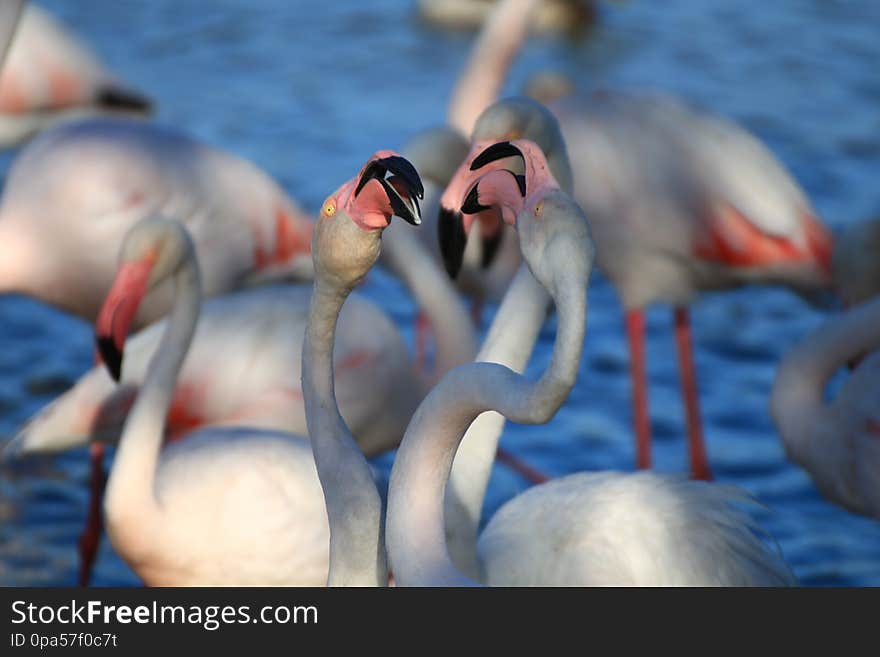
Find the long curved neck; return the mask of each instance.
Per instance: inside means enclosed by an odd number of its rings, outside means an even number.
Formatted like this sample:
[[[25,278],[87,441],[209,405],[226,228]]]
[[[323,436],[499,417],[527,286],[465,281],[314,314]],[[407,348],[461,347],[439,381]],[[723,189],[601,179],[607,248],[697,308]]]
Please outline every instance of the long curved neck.
[[[567,397],[575,381],[582,353],[586,316],[586,279],[572,278],[557,286],[558,327],[551,364],[536,383],[504,366],[492,363],[471,363],[458,367],[445,376],[419,407],[409,426],[396,458],[390,479],[386,533],[390,561],[398,583],[405,585],[442,585],[455,586],[475,583],[456,569],[447,552],[444,525],[444,493],[457,449],[469,426],[478,415],[486,411],[495,410],[515,422],[533,424],[545,422],[552,417]]]
[[[780,365],[773,387],[771,398],[771,411],[786,446],[797,450],[814,433],[812,429],[821,419],[827,409],[824,399],[824,390],[829,379],[837,370],[848,362],[866,353],[880,348],[880,297],[872,301],[856,306],[839,317],[831,319],[811,334],[787,354]]]
[[[330,565],[328,586],[383,586],[387,584],[387,570],[382,527],[381,500],[369,466],[339,412],[335,394],[332,360],[337,320],[344,302],[350,291],[326,282],[319,277],[314,284],[303,350],[302,367],[302,387],[311,445],[324,494],[330,527]]]
[[[471,52],[467,63],[454,89],[447,114],[449,122],[465,135],[470,135],[478,116],[497,99],[513,58],[526,39],[528,32],[530,15],[538,0],[501,0],[488,18]]]
[[[481,414],[470,426],[455,455],[445,498],[446,530],[449,553],[456,566],[471,577],[480,578],[480,571],[476,553],[476,544],[483,503],[498,445],[507,418],[495,411]],[[512,282],[497,312],[476,360],[502,364],[521,374],[531,356],[550,303],[550,296],[532,275],[527,266],[523,263]]]
[[[157,350],[151,360],[138,396],[125,423],[106,488],[105,507],[110,514],[127,511],[128,515],[135,514],[141,527],[149,525],[150,520],[161,514],[161,501],[156,497],[155,482],[158,461],[164,438],[166,416],[176,387],[178,375],[196,329],[201,298],[200,277],[194,254],[190,251],[181,267],[174,276],[175,294],[173,307],[166,321],[166,328]]]
[[[424,395],[441,376],[454,367],[473,359],[477,349],[476,331],[461,299],[451,281],[411,227],[400,223],[387,228],[383,237],[382,257],[411,292],[419,308],[425,313],[436,337],[436,358],[433,376],[422,381]]]

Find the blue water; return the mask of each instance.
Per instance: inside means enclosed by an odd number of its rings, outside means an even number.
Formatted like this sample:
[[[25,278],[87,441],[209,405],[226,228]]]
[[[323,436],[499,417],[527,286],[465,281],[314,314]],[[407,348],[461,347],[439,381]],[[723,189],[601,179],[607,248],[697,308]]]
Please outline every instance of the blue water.
[[[443,121],[447,95],[468,51],[471,35],[433,29],[419,22],[413,2],[398,0],[311,2],[287,0],[188,2],[173,0],[92,0],[86,3],[44,0],[43,4],[74,26],[119,74],[158,100],[158,119],[249,158],[268,170],[305,206],[313,209],[375,149],[399,147],[413,131]],[[565,71],[583,87],[652,87],[670,90],[743,123],[763,138],[803,184],[823,218],[834,230],[880,211],[876,182],[880,164],[880,4],[868,1],[778,0],[772,3],[632,0],[602,6],[601,24],[578,40],[533,39],[516,62],[505,91],[515,93],[530,73],[549,67]],[[710,458],[718,480],[742,485],[767,506],[758,519],[775,537],[802,584],[880,585],[880,524],[848,513],[822,500],[806,475],[786,460],[766,408],[775,365],[788,347],[824,317],[784,290],[751,289],[705,297],[693,310],[696,356]],[[608,283],[596,276],[592,287],[586,351],[578,384],[559,415],[545,427],[508,426],[502,444],[551,475],[585,469],[630,469],[633,461],[626,352],[619,306]],[[0,466],[0,584],[69,585],[76,579],[76,542],[86,510],[86,452],[81,450],[54,458]],[[91,334],[88,325],[26,299],[0,297],[0,436],[8,434],[78,377],[91,364]],[[669,310],[656,307],[648,315],[648,365],[657,469],[673,472],[684,470],[683,420]],[[410,336],[415,312],[400,285],[384,274],[371,275],[365,292],[393,314]],[[96,584],[138,584],[138,580],[103,540],[96,568]],[[491,481],[486,515],[527,485],[517,476],[498,465]],[[534,374],[547,364],[553,336],[552,322],[545,328],[531,368]],[[387,474],[391,457],[376,460]]]

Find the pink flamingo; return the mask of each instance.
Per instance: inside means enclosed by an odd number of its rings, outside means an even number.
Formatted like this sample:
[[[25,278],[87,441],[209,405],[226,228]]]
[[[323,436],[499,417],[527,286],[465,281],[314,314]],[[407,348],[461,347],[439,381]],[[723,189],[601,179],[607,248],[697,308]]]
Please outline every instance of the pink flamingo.
[[[448,373],[421,404],[408,427],[391,472],[385,529],[388,558],[399,586],[467,586],[481,581],[494,586],[661,585],[784,585],[792,583],[791,573],[781,558],[758,538],[754,522],[735,505],[750,498],[737,488],[648,473],[577,473],[534,487],[501,507],[479,538],[477,574],[464,574],[449,556],[449,517],[444,518],[444,492],[461,459],[459,444],[474,439],[478,418],[499,413],[522,424],[546,423],[567,398],[576,380],[583,349],[587,308],[587,286],[595,255],[586,217],[551,174],[547,160],[534,142],[522,140],[490,145],[474,161],[475,177],[461,207],[467,225],[479,214],[494,214],[518,229],[523,256],[532,275],[546,291],[528,294],[529,278],[518,277],[511,293],[517,292],[518,314],[508,314],[507,298],[500,309],[517,329],[526,327],[524,339],[510,331],[507,345],[496,350],[518,360],[515,342],[526,351],[542,321],[550,293],[560,318],[550,366],[535,383],[506,367],[506,359],[462,365]]]
[[[110,539],[118,552],[147,584],[324,584],[333,555],[328,553],[328,519],[323,499],[332,504],[334,492],[343,494],[356,475],[338,462],[330,475],[344,484],[321,492],[311,449],[315,449],[322,481],[320,447],[292,434],[247,427],[213,427],[202,429],[162,450],[164,426],[179,372],[196,330],[200,300],[199,269],[192,241],[181,223],[162,219],[140,222],[127,235],[121,252],[118,273],[96,323],[97,345],[109,368],[117,374],[128,329],[138,305],[151,289],[172,278],[175,291],[173,306],[161,340],[127,420],[107,486],[105,509]],[[342,186],[323,203],[320,221],[323,225],[336,214],[350,216],[353,229],[371,235],[373,242],[372,261],[378,256],[378,235],[394,214],[416,224],[419,220],[417,197],[422,193],[418,176],[407,161],[384,150],[371,157],[358,176]],[[331,352],[321,352],[316,343],[328,337],[315,332],[315,312],[326,318],[337,298],[316,282],[304,351],[303,386],[312,423],[314,409],[333,409],[332,420],[340,423],[331,386],[329,394],[324,381],[332,381]],[[329,253],[330,265],[348,261],[350,252],[338,249]],[[327,368],[316,379],[314,366]],[[317,231],[314,240],[322,241],[324,233]]]
[[[722,119],[687,107],[669,97],[602,94],[585,103],[557,108],[561,125],[538,103],[525,99],[508,99],[488,108],[478,120],[474,132],[475,146],[443,197],[448,264],[454,274],[465,238],[461,215],[453,210],[474,174],[467,169],[489,141],[517,135],[534,140],[547,154],[549,165],[564,189],[574,189],[577,200],[588,213],[599,251],[598,266],[615,286],[627,309],[638,467],[650,467],[650,431],[645,370],[643,307],[662,300],[676,305],[675,320],[686,409],[692,474],[704,480],[711,477],[702,438],[687,306],[701,290],[726,288],[749,283],[783,284],[804,292],[830,285],[831,240],[800,188],[763,145],[742,129]],[[496,227],[500,219],[490,214],[481,222]]]
[[[129,227],[157,211],[178,215],[192,233],[198,252],[206,296],[214,296],[255,280],[310,275],[309,242],[312,222],[268,175],[249,162],[152,123],[122,119],[100,118],[65,124],[44,133],[28,145],[13,162],[0,201],[0,240],[4,255],[0,273],[0,292],[23,293],[93,322],[113,274],[113,255]],[[170,306],[171,285],[152,291],[134,319],[133,327],[141,327],[164,315]]]
[[[99,113],[146,115],[151,111],[152,103],[146,96],[122,83],[106,69],[90,49],[43,9],[31,4],[22,11],[0,79],[0,148],[17,144],[60,119]]]
[[[691,471],[698,478],[711,478],[702,433],[688,308],[699,292],[750,284],[780,284],[804,293],[829,287],[832,239],[800,186],[762,143],[738,125],[660,94],[597,93],[587,99],[569,98],[554,107],[570,152],[578,200],[589,214],[600,251],[598,266],[614,285],[626,310],[639,467],[651,466],[650,435],[644,345],[644,307],[656,302],[672,303],[688,431]]]
[[[297,275],[310,275],[309,242],[312,224],[269,176],[249,162],[152,123],[118,118],[96,118],[64,124],[46,131],[26,146],[12,164],[0,202],[0,243],[3,249],[0,267],[0,292],[25,294],[94,322],[114,272],[113,256],[129,228],[156,212],[174,213],[189,227],[198,251],[205,295],[216,295],[255,281]],[[86,580],[100,534],[99,498],[102,485],[102,446],[92,447],[92,500],[89,525],[81,541],[82,563],[80,581]],[[165,315],[170,305],[172,290],[170,283],[151,292],[132,319],[135,329]]]
[[[818,488],[827,499],[851,511],[880,519],[880,329],[880,299],[875,298],[850,308],[841,316],[831,318],[807,336],[785,356],[780,365],[773,388],[770,405],[772,415],[789,458],[807,471]],[[831,402],[825,399],[825,388],[830,378],[837,370],[856,359],[860,359]]]

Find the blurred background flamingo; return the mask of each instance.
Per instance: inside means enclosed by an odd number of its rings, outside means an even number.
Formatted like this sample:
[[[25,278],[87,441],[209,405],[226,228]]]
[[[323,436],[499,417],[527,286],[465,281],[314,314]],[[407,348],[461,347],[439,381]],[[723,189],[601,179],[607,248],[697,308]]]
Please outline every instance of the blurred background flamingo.
[[[144,94],[121,81],[107,69],[92,50],[49,13],[37,5],[28,2],[21,13],[0,78],[0,148],[16,145],[40,130],[60,120],[96,114],[148,115],[152,109],[152,101]]]

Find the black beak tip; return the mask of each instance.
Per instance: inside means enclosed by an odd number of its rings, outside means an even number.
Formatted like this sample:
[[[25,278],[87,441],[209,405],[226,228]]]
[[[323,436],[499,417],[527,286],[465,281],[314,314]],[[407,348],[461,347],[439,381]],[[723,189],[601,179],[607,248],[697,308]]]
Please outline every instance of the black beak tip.
[[[123,354],[116,346],[112,338],[113,337],[97,335],[96,338],[96,346],[100,355],[112,378],[118,383],[120,380]]]
[[[467,241],[467,236],[464,230],[463,218],[461,214],[448,209],[441,206],[438,224],[438,232],[439,244],[445,268],[450,278],[455,279],[458,275],[462,266],[464,253]]]
[[[392,156],[379,161],[389,172],[404,179],[407,184],[411,194],[421,200],[424,200],[424,187],[417,170],[411,162],[400,156]]]
[[[470,166],[470,171],[475,171],[492,162],[510,157],[517,156],[525,160],[522,151],[508,141],[502,141],[494,144],[488,147],[479,154],[472,162]]]

